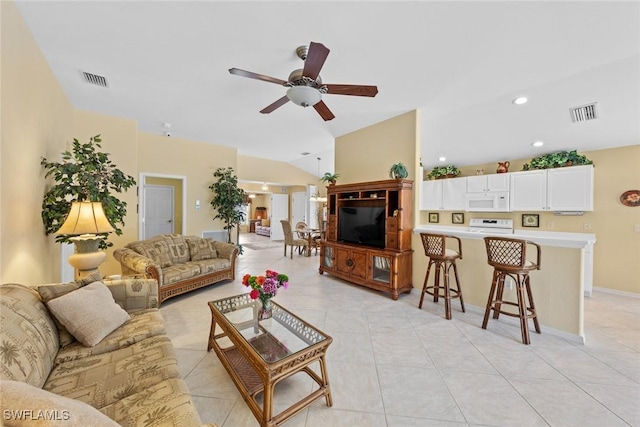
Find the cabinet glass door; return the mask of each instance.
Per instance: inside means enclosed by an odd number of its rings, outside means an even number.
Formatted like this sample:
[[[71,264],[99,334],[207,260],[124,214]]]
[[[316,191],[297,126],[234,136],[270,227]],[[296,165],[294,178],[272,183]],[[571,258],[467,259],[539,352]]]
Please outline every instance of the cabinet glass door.
[[[375,255],[373,257],[373,270],[372,268],[373,275],[372,277],[373,281],[388,284],[390,284],[391,261],[390,257]]]
[[[324,246],[324,254],[322,260],[323,266],[327,268],[334,268],[334,264],[333,259],[334,259],[333,252],[333,247],[329,246]]]

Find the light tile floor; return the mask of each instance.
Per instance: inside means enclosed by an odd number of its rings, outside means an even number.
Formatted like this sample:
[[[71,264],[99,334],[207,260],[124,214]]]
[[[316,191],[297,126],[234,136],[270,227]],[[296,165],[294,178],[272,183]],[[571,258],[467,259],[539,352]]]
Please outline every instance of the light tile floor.
[[[203,421],[216,423],[221,427],[257,426],[258,424],[213,351],[206,351],[211,315],[206,302],[244,292],[240,279],[244,273],[261,274],[268,268],[290,275],[291,286],[277,295],[277,301],[334,338],[326,356],[334,405],[330,408],[320,399],[284,424],[289,427],[335,427],[518,426],[640,426],[640,300],[598,292],[585,301],[585,324],[588,344],[583,345],[547,334],[532,334],[532,345],[521,345],[519,326],[511,322],[492,321],[488,330],[481,330],[481,310],[468,310],[463,314],[454,303],[453,320],[443,319],[444,308],[441,303],[425,302],[421,311],[417,306],[420,292],[416,289],[394,301],[387,295],[350,284],[318,273],[318,256],[305,257],[295,254],[293,258],[284,257],[282,247],[259,250],[246,249],[239,259],[236,280],[214,285],[167,301],[160,307],[177,352],[181,371],[189,386]],[[312,381],[302,374],[284,382],[276,389],[276,410],[284,408],[311,389]],[[240,241],[267,239],[253,234],[245,234]]]

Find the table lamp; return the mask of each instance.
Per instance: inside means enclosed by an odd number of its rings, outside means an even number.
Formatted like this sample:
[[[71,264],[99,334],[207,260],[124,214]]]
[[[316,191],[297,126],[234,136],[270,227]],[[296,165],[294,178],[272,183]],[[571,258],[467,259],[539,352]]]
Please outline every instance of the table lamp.
[[[98,270],[98,266],[106,259],[106,252],[99,250],[99,246],[100,240],[104,237],[97,234],[113,232],[114,230],[105,215],[101,202],[73,202],[69,213],[64,223],[56,233],[58,235],[68,235],[75,236],[68,239],[74,242],[75,246],[75,253],[70,256],[68,260],[71,265],[75,268],[75,276],[76,280],[80,279]]]

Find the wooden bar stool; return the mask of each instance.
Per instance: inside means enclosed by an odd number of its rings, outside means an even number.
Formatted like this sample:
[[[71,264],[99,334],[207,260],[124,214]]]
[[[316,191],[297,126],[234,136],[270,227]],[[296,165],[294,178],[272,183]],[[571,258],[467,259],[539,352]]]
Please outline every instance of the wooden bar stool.
[[[440,296],[445,299],[445,315],[446,319],[452,319],[451,308],[451,298],[459,298],[463,313],[465,310],[456,264],[456,259],[462,259],[462,248],[460,239],[454,236],[424,233],[420,233],[426,256],[430,258],[425,278],[422,292],[418,308],[422,308],[423,301],[425,293],[433,296],[433,301],[437,303]],[[452,267],[455,277],[456,289],[451,288],[449,280],[449,273]],[[434,279],[434,284],[429,287],[428,282],[431,269],[434,265],[436,269]],[[446,247],[448,239],[457,241],[457,251]],[[440,276],[442,272],[444,278],[442,286],[440,286]]]
[[[482,328],[486,329],[489,318],[490,311],[493,310],[493,318],[498,319],[501,314],[520,318],[522,340],[524,344],[530,344],[528,320],[533,319],[536,332],[541,333],[530,285],[529,273],[534,270],[540,270],[541,250],[539,245],[530,241],[499,237],[484,237],[488,260],[488,264],[494,267],[493,278],[483,321]],[[517,302],[503,300],[505,280],[507,276],[512,278],[516,285]],[[536,248],[536,258],[535,262],[527,259],[527,248]],[[503,305],[518,307],[518,314],[504,310]]]

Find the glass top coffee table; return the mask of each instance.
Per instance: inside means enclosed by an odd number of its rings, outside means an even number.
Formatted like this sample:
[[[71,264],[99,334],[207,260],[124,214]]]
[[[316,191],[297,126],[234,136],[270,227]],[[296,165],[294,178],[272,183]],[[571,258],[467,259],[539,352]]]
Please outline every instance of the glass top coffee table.
[[[324,396],[327,406],[332,406],[332,401],[326,366],[326,352],[333,339],[272,301],[272,316],[264,320],[258,320],[259,300],[251,300],[248,293],[208,302],[212,315],[211,329],[208,344],[208,351],[214,349],[223,365],[261,426],[277,426],[314,401]],[[278,414],[273,414],[273,402],[275,386],[279,382],[297,373],[305,372],[313,379],[317,385],[310,394]],[[315,362],[319,362],[319,373],[314,372],[311,367]],[[262,408],[256,397],[263,391]]]

